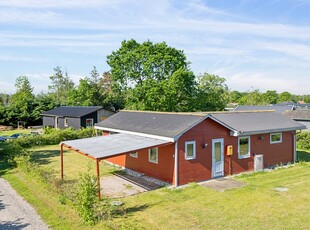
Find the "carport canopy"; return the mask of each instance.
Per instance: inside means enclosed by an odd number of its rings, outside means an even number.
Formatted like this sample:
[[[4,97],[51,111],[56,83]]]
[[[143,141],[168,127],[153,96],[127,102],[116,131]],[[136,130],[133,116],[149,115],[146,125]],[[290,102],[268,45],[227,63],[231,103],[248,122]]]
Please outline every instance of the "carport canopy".
[[[60,153],[61,161],[60,168],[61,177],[63,180],[63,147],[65,147],[95,160],[96,160],[97,182],[99,187],[98,196],[100,199],[100,183],[99,164],[100,160],[119,155],[121,155],[137,151],[142,149],[156,147],[173,143],[166,140],[157,139],[148,137],[129,134],[120,133],[106,136],[101,136],[89,138],[81,139],[74,140],[64,141],[60,143]]]
[[[163,140],[146,137],[129,134],[125,134],[121,133],[122,134],[114,134],[106,136],[101,136],[89,138],[81,139],[60,142],[67,147],[73,150],[77,150],[92,158],[101,160],[107,158],[126,153],[135,151],[146,148],[151,148],[149,147],[164,145],[171,142]]]

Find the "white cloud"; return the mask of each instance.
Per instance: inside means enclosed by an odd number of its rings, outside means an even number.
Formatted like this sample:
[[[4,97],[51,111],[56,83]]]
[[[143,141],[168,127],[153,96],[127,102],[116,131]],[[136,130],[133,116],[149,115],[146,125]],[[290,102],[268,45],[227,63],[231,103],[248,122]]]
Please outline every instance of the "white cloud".
[[[70,8],[91,7],[95,7],[114,4],[121,2],[117,0],[86,0],[88,1],[82,0],[30,0],[0,0],[0,6],[12,7],[29,8]]]

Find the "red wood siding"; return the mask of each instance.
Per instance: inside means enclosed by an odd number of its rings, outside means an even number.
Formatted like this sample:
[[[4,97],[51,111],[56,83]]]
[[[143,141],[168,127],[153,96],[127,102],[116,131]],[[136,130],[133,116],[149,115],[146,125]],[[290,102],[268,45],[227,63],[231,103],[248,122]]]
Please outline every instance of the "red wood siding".
[[[148,176],[150,176],[169,183],[173,183],[174,165],[174,144],[166,145],[158,148],[158,163],[153,163],[148,161],[148,149],[143,149],[138,152],[138,158],[130,157],[129,153],[124,155],[108,158],[107,161],[138,172],[142,173]]]
[[[192,181],[200,181],[210,179],[212,178],[212,139],[223,138],[224,140],[224,175],[229,175],[229,158],[226,154],[226,145],[233,145],[233,154],[231,157],[231,169],[232,175],[246,171],[253,170],[254,164],[254,154],[264,154],[264,166],[267,167],[277,164],[291,162],[293,161],[293,136],[294,132],[286,132],[282,133],[282,143],[274,144],[270,144],[270,134],[263,134],[263,140],[259,139],[261,135],[252,135],[250,138],[250,143],[251,147],[250,150],[251,154],[249,158],[241,159],[238,158],[238,137],[234,137],[230,136],[230,131],[226,128],[210,119],[208,119],[194,127],[183,135],[180,138],[178,142],[179,150],[179,185],[186,184]],[[196,140],[196,159],[190,160],[185,160],[185,142]],[[209,145],[205,148],[201,147],[205,143]]]

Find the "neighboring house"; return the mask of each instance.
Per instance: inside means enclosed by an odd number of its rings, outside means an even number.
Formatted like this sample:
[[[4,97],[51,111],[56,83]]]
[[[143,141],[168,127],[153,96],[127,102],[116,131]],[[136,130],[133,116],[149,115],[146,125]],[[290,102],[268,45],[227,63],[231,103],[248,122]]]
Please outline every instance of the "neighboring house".
[[[177,186],[209,179],[253,170],[255,163],[263,162],[262,168],[296,161],[296,130],[304,130],[305,126],[278,113],[272,112],[233,112],[211,113],[168,113],[136,111],[121,111],[107,119],[96,124],[94,128],[102,130],[107,136],[78,140],[62,142],[62,146],[75,150],[97,161],[97,171],[99,172],[98,161],[104,160],[173,184]]]
[[[297,121],[302,124],[306,126],[308,131],[310,131],[310,110],[306,109],[302,110],[301,108],[300,110],[296,110],[290,111],[285,112],[284,115],[285,116],[296,121]]]
[[[95,123],[100,122],[115,113],[104,109],[100,106],[61,106],[59,107],[42,113],[43,123],[43,127],[50,127],[63,129],[65,128],[72,127],[76,129],[80,129],[82,127],[93,127]]]
[[[270,105],[240,105],[235,108],[234,111],[255,111],[272,110],[276,112],[276,113],[280,113],[283,114],[284,112],[294,110],[295,107],[294,104],[274,104]]]

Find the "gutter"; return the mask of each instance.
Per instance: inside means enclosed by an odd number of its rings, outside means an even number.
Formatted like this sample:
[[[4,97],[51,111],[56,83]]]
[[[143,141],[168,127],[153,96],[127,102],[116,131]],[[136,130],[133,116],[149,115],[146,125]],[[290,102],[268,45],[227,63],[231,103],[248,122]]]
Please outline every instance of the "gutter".
[[[238,137],[239,136],[245,136],[250,135],[261,134],[272,133],[279,132],[294,131],[303,129],[307,128],[304,126],[300,126],[302,127],[288,128],[274,129],[266,130],[250,131],[249,132],[245,131],[231,131],[230,134],[232,136]]]

